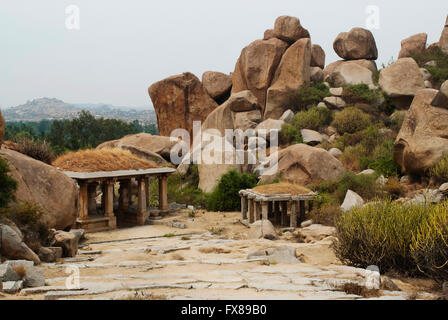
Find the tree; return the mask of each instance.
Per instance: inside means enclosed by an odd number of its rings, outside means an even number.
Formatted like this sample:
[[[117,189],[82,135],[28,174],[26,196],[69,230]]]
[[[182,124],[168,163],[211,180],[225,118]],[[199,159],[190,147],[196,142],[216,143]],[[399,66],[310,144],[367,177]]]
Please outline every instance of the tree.
[[[12,198],[13,194],[17,188],[17,181],[8,175],[10,171],[8,164],[6,160],[0,157],[0,208],[4,208],[7,207]]]

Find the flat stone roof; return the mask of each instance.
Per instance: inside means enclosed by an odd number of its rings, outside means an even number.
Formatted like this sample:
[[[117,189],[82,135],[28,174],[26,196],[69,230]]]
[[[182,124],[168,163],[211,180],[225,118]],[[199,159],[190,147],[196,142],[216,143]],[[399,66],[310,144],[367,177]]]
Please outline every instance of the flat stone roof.
[[[93,179],[104,178],[125,177],[129,177],[145,175],[168,174],[174,173],[177,169],[170,168],[164,167],[166,168],[155,168],[140,170],[129,170],[109,171],[87,172],[82,172],[64,171],[65,174],[71,178],[81,180]]]

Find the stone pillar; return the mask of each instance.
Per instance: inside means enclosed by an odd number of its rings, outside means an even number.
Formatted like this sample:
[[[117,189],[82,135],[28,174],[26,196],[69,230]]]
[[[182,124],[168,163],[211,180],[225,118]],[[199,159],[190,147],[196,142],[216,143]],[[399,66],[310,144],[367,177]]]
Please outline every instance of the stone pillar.
[[[300,207],[299,224],[301,224],[304,220],[305,222],[306,216],[305,202],[304,200],[300,200],[299,203],[300,203]]]
[[[109,218],[109,222],[108,224],[109,228],[114,229],[116,228],[116,218],[114,215],[114,182],[112,181],[105,181],[103,184],[103,188],[104,212],[104,216]]]
[[[268,220],[268,202],[262,202],[261,205],[262,215],[262,219],[264,220]]]
[[[106,196],[106,183],[108,182],[104,181],[101,185],[102,194],[101,199],[101,208],[104,213],[105,213],[105,204],[106,198],[105,200]]]
[[[151,178],[147,177],[145,179],[145,185],[146,183],[145,189],[146,205],[147,208],[150,208],[150,195],[149,191],[150,179]]]
[[[255,221],[261,220],[261,203],[257,201],[254,201],[254,206],[255,210],[254,208],[255,214]]]
[[[274,220],[276,224],[279,224],[280,222],[280,205],[279,201],[275,201],[274,204],[274,215],[275,219]]]
[[[287,222],[287,204],[289,204],[285,201],[282,201],[281,204],[281,218],[280,225],[283,226],[281,227],[286,226]]]
[[[129,194],[130,180],[121,180],[120,182],[119,195],[119,207],[120,211],[124,212],[128,212],[129,210]]]
[[[88,204],[88,210],[89,214],[93,215],[97,214],[97,205],[96,200],[97,192],[97,185],[99,185],[95,182],[93,183],[88,184],[87,188]]]
[[[167,176],[165,175],[161,175],[163,176],[159,176],[159,210],[162,212],[167,212],[169,211],[167,197]]]
[[[291,211],[290,222],[290,226],[291,228],[295,228],[297,227],[298,217],[299,206],[298,201],[294,200],[291,203]]]
[[[146,197],[146,193],[145,189],[146,187],[145,178],[141,178],[139,179],[138,180],[138,201],[137,220],[137,224],[142,225],[144,224],[147,217]]]
[[[82,220],[88,220],[88,198],[87,183],[83,182],[79,182],[80,190],[80,192],[78,201],[79,219]]]
[[[247,218],[247,199],[245,195],[240,195],[241,199],[241,210],[242,220],[246,220]]]
[[[249,218],[249,223],[251,223],[255,222],[255,215],[254,200],[252,199],[248,199]]]

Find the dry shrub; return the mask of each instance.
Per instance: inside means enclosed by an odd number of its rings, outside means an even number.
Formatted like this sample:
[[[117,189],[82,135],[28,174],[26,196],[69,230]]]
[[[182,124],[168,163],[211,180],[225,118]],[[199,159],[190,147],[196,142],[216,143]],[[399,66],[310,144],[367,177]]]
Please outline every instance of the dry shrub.
[[[36,140],[28,138],[21,138],[15,145],[15,150],[32,158],[43,162],[49,164],[55,159],[55,155],[49,144],[45,140],[41,141],[42,140]]]
[[[24,266],[22,265],[16,265],[18,266],[13,266],[12,268],[18,276],[22,279],[24,279],[26,275],[26,270]]]
[[[343,110],[335,115],[332,124],[333,127],[335,127],[339,134],[350,133],[354,133],[366,129],[371,124],[371,120],[369,115],[358,109],[354,107],[348,107]]]
[[[429,170],[429,172],[430,176],[441,182],[445,182],[448,181],[448,156],[444,156],[432,167]]]
[[[286,182],[280,182],[278,183],[262,185],[256,187],[251,190],[253,190],[260,193],[267,194],[282,194],[301,195],[310,193],[312,191],[300,185],[290,183]]]
[[[339,290],[343,291],[348,294],[356,295],[361,296],[365,298],[380,297],[381,295],[380,290],[374,289],[369,289],[356,283],[350,282],[348,282],[338,288]]]
[[[403,187],[400,183],[399,179],[396,177],[393,177],[389,178],[385,186],[385,190],[394,198],[398,198],[403,195],[404,191]]]
[[[153,163],[138,158],[129,151],[116,148],[105,148],[103,149],[90,149],[67,153],[57,158],[52,164],[54,166],[67,171],[82,172],[112,171],[125,170],[134,170],[156,168],[157,166]]]
[[[334,226],[335,222],[335,220],[342,212],[342,211],[339,205],[329,203],[325,203],[327,204],[323,204],[320,208],[313,209],[310,216],[313,221],[313,223],[320,224],[328,226]]]
[[[203,247],[199,249],[200,252],[208,254],[212,253],[223,254],[227,254],[231,253],[231,250],[223,248],[215,247]]]

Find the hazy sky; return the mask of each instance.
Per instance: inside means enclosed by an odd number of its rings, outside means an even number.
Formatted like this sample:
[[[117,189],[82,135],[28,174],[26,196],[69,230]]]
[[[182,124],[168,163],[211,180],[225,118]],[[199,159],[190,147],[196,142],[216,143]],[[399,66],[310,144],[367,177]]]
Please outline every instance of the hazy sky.
[[[200,77],[204,71],[213,70],[228,73],[232,71],[242,48],[257,39],[262,38],[265,30],[273,27],[276,16],[289,15],[298,17],[303,25],[310,31],[312,42],[322,46],[327,56],[326,64],[339,59],[332,49],[333,41],[339,32],[347,31],[353,27],[366,27],[366,7],[373,5],[379,7],[380,29],[373,29],[379,52],[378,66],[389,61],[390,57],[397,57],[402,39],[420,32],[428,32],[428,44],[438,41],[448,13],[448,0],[368,0],[320,1],[282,0],[127,0],[27,0],[2,0],[0,6],[0,104],[2,108],[18,105],[38,97],[55,97],[71,103],[108,103],[120,106],[134,106],[151,105],[147,90],[149,85],[168,76],[189,71]],[[67,30],[66,25],[66,8],[70,5],[77,5],[80,10],[80,30]]]

